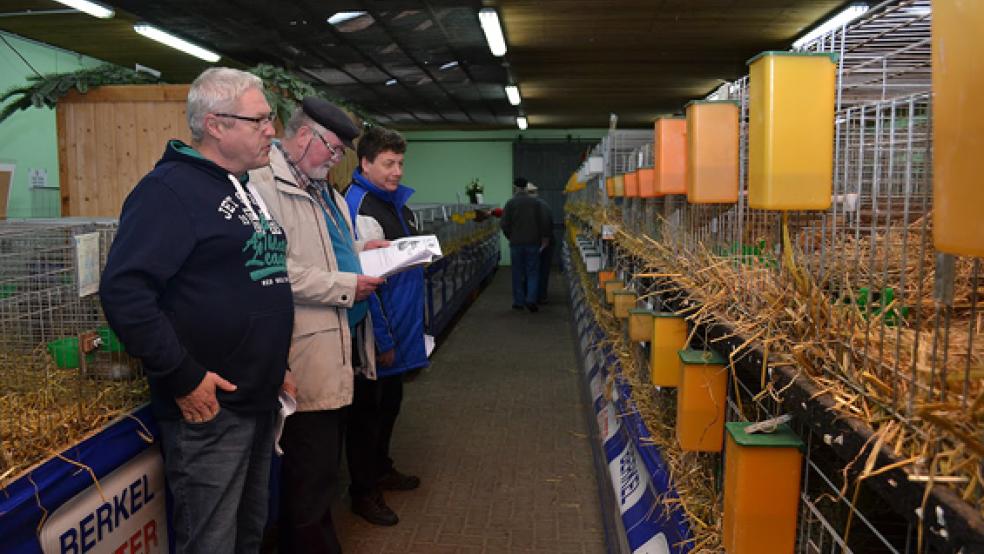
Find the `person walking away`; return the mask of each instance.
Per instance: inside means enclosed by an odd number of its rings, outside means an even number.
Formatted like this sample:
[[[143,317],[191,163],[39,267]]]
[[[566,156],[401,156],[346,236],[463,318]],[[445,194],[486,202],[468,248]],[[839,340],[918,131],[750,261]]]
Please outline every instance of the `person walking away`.
[[[521,310],[525,307],[531,312],[537,312],[538,288],[540,266],[540,251],[548,245],[551,232],[549,221],[540,205],[540,201],[529,195],[526,188],[528,181],[520,176],[514,180],[514,196],[505,205],[500,223],[500,227],[509,242],[512,270],[513,309]]]
[[[550,233],[547,244],[541,248],[539,258],[539,275],[537,289],[537,303],[541,305],[548,303],[548,294],[550,270],[553,262],[555,239],[553,235],[553,222],[552,211],[548,203],[540,197],[538,193],[538,188],[533,182],[527,182],[527,189],[528,194],[538,200],[547,220]]]

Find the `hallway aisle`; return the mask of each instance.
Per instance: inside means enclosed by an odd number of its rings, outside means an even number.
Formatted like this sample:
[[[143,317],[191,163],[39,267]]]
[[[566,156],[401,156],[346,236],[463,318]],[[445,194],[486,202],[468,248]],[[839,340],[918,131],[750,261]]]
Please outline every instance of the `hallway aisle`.
[[[432,366],[406,385],[402,411],[394,433],[393,454],[398,470],[420,476],[423,485],[413,492],[386,492],[387,503],[400,515],[400,524],[389,528],[372,526],[350,512],[348,495],[340,492],[333,511],[345,554],[393,552],[408,553],[603,553],[604,536],[591,449],[578,382],[579,376],[570,330],[570,315],[559,274],[552,275],[551,302],[535,314],[511,310],[509,268],[500,268],[491,284],[465,314],[432,359]]]

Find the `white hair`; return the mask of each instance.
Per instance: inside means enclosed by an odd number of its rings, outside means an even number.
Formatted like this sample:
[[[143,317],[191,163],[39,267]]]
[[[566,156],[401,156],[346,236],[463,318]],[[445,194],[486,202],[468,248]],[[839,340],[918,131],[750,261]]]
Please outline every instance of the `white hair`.
[[[195,79],[190,88],[187,100],[187,118],[193,142],[200,142],[204,136],[204,124],[205,116],[209,113],[229,112],[235,109],[238,101],[244,93],[250,89],[255,89],[263,91],[263,83],[258,77],[250,73],[235,69],[224,67],[214,67],[206,70]]]

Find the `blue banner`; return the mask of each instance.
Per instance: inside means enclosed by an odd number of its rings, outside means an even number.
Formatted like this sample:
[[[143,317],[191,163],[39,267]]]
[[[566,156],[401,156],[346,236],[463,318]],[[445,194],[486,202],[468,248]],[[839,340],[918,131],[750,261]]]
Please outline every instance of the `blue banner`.
[[[598,346],[606,335],[594,321],[591,311],[583,298],[596,292],[582,290],[565,244],[564,259],[566,272],[569,277],[571,304],[584,366],[584,375],[588,384],[593,408],[596,414],[601,444],[607,462],[614,494],[629,547],[634,554],[685,554],[692,550],[692,535],[688,522],[680,510],[667,508],[677,496],[670,477],[671,473],[659,450],[653,443],[648,429],[632,403],[629,385],[620,377],[620,367],[610,345]],[[611,380],[613,384],[610,402],[606,397],[605,390]]]

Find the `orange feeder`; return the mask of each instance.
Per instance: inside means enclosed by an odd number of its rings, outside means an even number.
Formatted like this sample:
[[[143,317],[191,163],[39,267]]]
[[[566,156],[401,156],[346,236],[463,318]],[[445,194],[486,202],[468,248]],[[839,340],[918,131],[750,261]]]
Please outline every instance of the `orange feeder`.
[[[693,101],[686,106],[687,174],[687,201],[696,204],[721,203],[734,203],[738,201],[739,187],[739,107],[735,101]]]
[[[598,273],[599,288],[604,288],[607,281],[614,280],[616,276],[615,271],[611,270],[600,270]]]
[[[984,257],[984,219],[980,214],[984,201],[984,190],[980,175],[980,160],[984,134],[984,105],[976,95],[984,86],[984,59],[981,55],[981,31],[984,27],[984,3],[977,1],[933,0],[932,8],[933,157],[933,233],[935,245],[939,250],[953,254]]]
[[[643,198],[653,198],[659,196],[656,191],[655,178],[655,169],[651,167],[647,168],[641,168],[637,170],[639,183],[639,195]]]
[[[639,178],[637,170],[624,174],[624,179],[625,197],[640,197]]]
[[[751,423],[739,422],[725,423],[727,432],[725,451],[723,532],[724,550],[730,554],[786,553],[794,551],[797,522],[797,513],[800,490],[803,442],[786,424],[779,425],[775,432],[748,434],[744,430]]]
[[[607,197],[611,198],[615,196],[615,186],[613,177],[608,177],[605,181],[606,191]]]
[[[657,195],[678,194],[686,194],[686,120],[682,118],[660,118],[655,121],[654,142],[655,187]]]
[[[679,383],[679,364],[677,352],[685,347],[687,339],[687,325],[684,317],[671,312],[654,312],[653,317],[652,343],[650,350],[650,371],[652,384],[661,387],[676,387]]]
[[[680,350],[678,353],[680,382],[677,394],[676,436],[681,449],[685,451],[720,452],[723,438],[728,374],[726,368],[724,358],[712,351]]]

